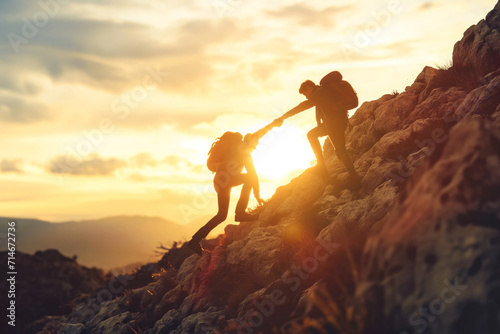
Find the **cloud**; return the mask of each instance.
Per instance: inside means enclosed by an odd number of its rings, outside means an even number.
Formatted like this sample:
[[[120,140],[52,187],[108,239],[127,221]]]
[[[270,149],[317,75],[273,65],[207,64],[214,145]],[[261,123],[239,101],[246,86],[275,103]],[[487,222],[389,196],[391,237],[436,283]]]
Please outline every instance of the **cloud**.
[[[227,19],[216,20],[208,19],[195,19],[188,21],[180,26],[178,30],[178,41],[182,41],[188,45],[196,45],[201,42],[201,45],[209,45],[220,44],[224,42],[237,41],[243,34],[249,38],[254,31],[254,29],[239,25],[237,20],[225,18]]]
[[[419,11],[423,11],[428,10],[433,8],[438,7],[438,4],[437,4],[430,2],[424,2],[426,3],[422,3],[418,8]]]
[[[0,22],[0,30],[7,32],[0,41],[8,47],[12,46],[12,41],[16,37],[25,41],[17,45],[20,53],[29,52],[26,46],[41,46],[53,49],[69,51],[79,54],[91,55],[106,58],[134,59],[161,55],[165,51],[164,44],[157,36],[162,36],[160,32],[147,25],[130,22],[118,22],[83,19],[60,18],[57,16],[50,19],[46,25],[38,28],[32,23],[33,30],[27,29],[30,25],[20,18]],[[13,47],[10,52],[15,53]]]
[[[381,48],[385,49],[388,52],[387,57],[398,57],[398,56],[411,54],[417,47],[420,42],[420,41],[416,39],[412,39],[410,40],[396,41],[392,43],[381,45]]]
[[[251,75],[254,80],[262,84],[267,83],[271,83],[271,87],[275,87],[281,84],[281,80],[278,73],[282,72],[291,71],[293,66],[297,59],[295,58],[285,56],[283,57],[277,57],[274,59],[268,61],[264,61],[256,62],[251,65]]]
[[[0,80],[4,89],[15,92],[29,94],[40,94],[41,88],[28,79],[37,76],[40,81],[47,77],[54,82],[63,83],[80,84],[85,85],[93,89],[99,89],[114,92],[119,92],[136,83],[131,79],[130,71],[124,70],[127,67],[122,67],[118,64],[111,62],[90,58],[84,55],[64,51],[60,52],[51,49],[32,46],[27,46],[30,52],[17,55],[9,54],[4,54],[2,58],[4,67],[9,67],[8,75]]]
[[[162,68],[166,69],[168,75],[159,86],[159,88],[167,92],[180,92],[191,95],[203,93],[207,92],[210,88],[211,81],[216,74],[208,58],[200,55],[192,55],[178,59],[174,59],[164,60],[160,63]]]
[[[334,59],[340,63],[341,62],[347,60],[350,62],[362,62],[366,64],[377,64],[377,62],[389,59],[395,59],[411,55],[419,46],[420,40],[416,39],[394,40],[392,41],[378,42],[365,46],[359,46],[352,40],[346,43],[340,43],[337,51],[333,54],[328,54],[322,58],[320,62],[328,62],[329,59]]]
[[[227,61],[227,57],[220,58],[227,50],[219,47],[225,43],[234,43],[233,48],[239,43],[246,43],[254,30],[244,26],[235,20],[227,19],[218,20],[202,19],[191,19],[179,25],[167,28],[159,28],[141,23],[104,21],[84,19],[61,19],[55,17],[32,38],[28,39],[27,44],[20,44],[18,55],[13,51],[6,33],[0,40],[0,47],[7,51],[2,56],[3,63],[10,68],[28,71],[33,74],[42,72],[55,81],[83,84],[92,88],[115,92],[123,91],[136,85],[145,75],[145,68],[158,66],[169,75],[158,85],[161,90],[192,95],[206,92],[211,89],[211,83],[217,74],[214,67],[222,61]],[[22,35],[23,23],[20,19],[0,22],[0,30]],[[8,86],[12,89],[24,89],[9,81]],[[23,87],[32,91],[34,87]]]
[[[147,167],[156,167],[159,163],[152,157],[151,153],[147,152],[143,152],[137,154],[130,159],[130,166],[132,167],[141,169]]]
[[[329,28],[335,26],[336,17],[344,11],[353,8],[349,5],[343,6],[332,6],[321,9],[315,9],[300,3],[295,4],[284,7],[279,10],[267,11],[268,15],[274,18],[293,20],[297,24],[301,26],[318,26],[322,28]]]
[[[67,156],[59,156],[52,160],[47,167],[48,171],[55,174],[61,173],[64,174],[78,175],[95,176],[105,176],[113,174],[117,170],[126,166],[125,162],[116,158],[112,158],[106,159],[102,158],[96,154],[91,154],[87,158],[76,161],[72,160]]]
[[[5,19],[20,19],[22,15],[27,15],[30,13],[35,13],[40,10],[39,5],[34,1],[0,1],[0,18]]]
[[[153,157],[151,153],[147,152],[141,152],[130,158],[128,166],[132,168],[142,169],[148,167],[158,167],[162,165],[167,165],[173,167],[179,167],[183,168],[192,166],[192,164],[186,159],[177,155],[171,155],[167,156],[163,159],[157,160]]]
[[[131,172],[130,176],[134,181],[158,178],[158,176],[149,177],[141,174],[138,171],[148,168],[158,168],[162,169],[162,166],[174,167],[175,170],[192,170],[195,166],[188,160],[182,157],[175,155],[169,155],[162,159],[155,159],[151,153],[147,152],[141,152],[126,160],[111,157],[106,159],[101,157],[97,154],[92,154],[85,158],[81,159],[76,159],[72,157],[62,155],[55,158],[50,161],[46,168],[50,173],[59,174],[81,175],[90,176],[108,176],[123,168],[127,168]],[[13,161],[5,161],[5,167],[13,169]],[[0,165],[1,168],[4,163],[3,161]]]
[[[25,37],[26,24],[22,19],[8,20],[0,22],[0,30],[7,32],[0,38],[0,43],[6,46],[6,50],[14,54],[14,50],[10,49],[11,43],[8,38],[9,33],[14,34],[27,39],[27,44],[21,43],[19,47],[20,53],[29,52],[26,46],[37,46],[60,51],[68,51],[77,54],[109,59],[127,60],[166,57],[180,57],[203,53],[209,47],[230,41],[238,41],[243,35],[248,37],[252,30],[231,19],[216,20],[206,19],[191,19],[177,26],[170,26],[166,28],[158,28],[151,25],[133,22],[118,22],[106,20],[97,20],[80,18],[76,19],[55,17],[45,26],[36,29],[32,36]]]
[[[139,112],[131,111],[127,118],[120,122],[120,126],[122,126],[134,129],[144,129],[151,130],[161,128],[167,124],[172,126],[176,130],[189,133],[190,135],[195,125],[202,123],[212,123],[219,115],[231,114],[227,112],[218,112],[207,110],[201,112],[185,110],[183,106],[177,109],[171,108],[167,110],[147,110]]]
[[[15,71],[12,67],[8,67],[0,65],[0,71],[2,74],[0,77],[0,89],[5,90],[11,92],[30,95],[35,95],[41,92],[41,87],[36,83],[34,81],[24,77],[19,71]]]
[[[3,159],[0,163],[0,172],[11,172],[22,173],[24,172],[19,165],[22,163],[22,159],[17,159],[13,160]]]
[[[144,76],[146,67],[160,64],[173,69],[169,81],[164,80],[163,87],[173,89],[189,86],[194,87],[201,84],[197,77],[209,77],[211,73],[208,64],[193,56],[186,60],[183,56],[199,54],[204,42],[191,38],[167,45],[162,41],[161,36],[170,35],[173,31],[158,31],[147,25],[127,22],[121,23],[79,19],[75,20],[54,18],[32,38],[28,39],[26,44],[20,44],[13,48],[5,33],[0,39],[0,48],[6,51],[1,54],[2,63],[14,73],[26,72],[33,76],[42,73],[50,77],[53,81],[83,84],[92,88],[115,92],[123,91],[137,84]],[[36,87],[28,86],[19,79],[13,78],[10,72],[5,74],[11,79],[2,79],[2,88],[12,90],[29,90],[34,91]],[[0,30],[16,34],[22,36],[23,20],[0,21]],[[15,47],[19,49],[19,53],[14,52]]]
[[[219,73],[215,69],[219,63],[236,62],[240,60],[225,54],[248,40],[254,32],[253,28],[244,27],[235,20],[226,19],[218,20],[197,19],[186,22],[172,32],[176,38],[173,46],[169,46],[160,61],[161,68],[165,69],[168,73],[168,77],[161,83],[160,88],[166,91],[184,92],[190,95],[204,93],[212,89],[212,85],[217,79]],[[227,47],[220,48],[221,44]]]
[[[171,155],[166,157],[164,157],[166,158],[162,161],[171,166],[178,167],[183,167],[190,166],[192,165],[190,161],[184,158],[180,157],[176,155]]]
[[[19,123],[30,123],[50,119],[51,115],[47,109],[43,104],[32,102],[27,102],[26,99],[15,97],[4,96],[0,95],[0,121]]]
[[[104,58],[110,58],[129,59],[159,56],[165,51],[163,43],[155,37],[158,36],[156,31],[150,27],[142,24],[127,22],[120,23],[114,22],[91,20],[54,20],[40,33],[40,37],[35,39],[33,43],[59,49],[63,49],[78,53],[98,56]]]
[[[202,174],[207,173],[208,169],[206,165],[196,164],[198,165],[193,165],[191,168],[191,172],[195,173],[196,174]]]

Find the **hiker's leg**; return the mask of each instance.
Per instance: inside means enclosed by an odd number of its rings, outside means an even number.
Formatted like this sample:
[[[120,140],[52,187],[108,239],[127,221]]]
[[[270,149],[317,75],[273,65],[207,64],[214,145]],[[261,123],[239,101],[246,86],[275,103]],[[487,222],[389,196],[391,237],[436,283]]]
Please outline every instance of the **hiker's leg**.
[[[207,236],[217,225],[221,223],[227,218],[229,206],[230,199],[230,195],[231,187],[222,189],[218,192],[217,198],[218,196],[218,211],[217,215],[213,217],[210,221],[201,228],[193,235],[192,239],[198,242]]]
[[[240,214],[245,213],[246,209],[248,205],[251,192],[255,184],[255,182],[259,182],[252,177],[248,174],[240,174],[239,176],[239,180],[242,181],[243,185],[240,195],[240,197],[237,203],[235,211],[236,215]]]
[[[320,142],[319,142],[318,138],[327,135],[326,131],[325,131],[324,127],[322,127],[318,126],[308,132],[307,136],[314,154],[315,154],[318,165],[322,165],[325,166],[325,163]]]
[[[328,136],[331,142],[335,148],[335,152],[340,161],[343,163],[350,174],[356,174],[353,163],[346,149],[345,144],[345,129],[342,125],[342,127],[338,127],[328,130]]]

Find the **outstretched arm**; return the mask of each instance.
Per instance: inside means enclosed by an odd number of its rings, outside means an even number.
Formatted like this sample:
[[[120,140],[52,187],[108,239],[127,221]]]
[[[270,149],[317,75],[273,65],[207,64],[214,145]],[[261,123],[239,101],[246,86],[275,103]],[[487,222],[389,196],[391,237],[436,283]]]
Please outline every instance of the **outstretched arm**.
[[[300,103],[300,104],[293,108],[277,119],[282,121],[297,114],[314,106],[315,106],[315,104],[313,100],[309,99],[307,100]]]
[[[251,134],[252,138],[252,139],[259,140],[272,129],[276,126],[279,126],[277,121],[276,120],[272,122],[259,130]]]

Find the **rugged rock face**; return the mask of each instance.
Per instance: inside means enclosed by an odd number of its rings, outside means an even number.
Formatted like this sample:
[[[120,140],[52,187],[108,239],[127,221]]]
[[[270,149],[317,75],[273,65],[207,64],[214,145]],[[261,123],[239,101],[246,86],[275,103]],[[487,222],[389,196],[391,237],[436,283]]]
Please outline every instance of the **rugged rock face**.
[[[70,314],[41,320],[45,332],[66,333],[395,333],[500,333],[500,163],[500,3],[484,20],[467,30],[462,40],[456,44],[453,57],[454,64],[448,71],[426,67],[411,86],[400,94],[385,95],[375,101],[364,103],[351,119],[352,127],[347,136],[348,149],[355,159],[355,167],[363,176],[363,189],[354,193],[345,188],[346,171],[327,144],[324,149],[335,182],[327,183],[310,169],[279,190],[263,208],[259,221],[227,226],[225,234],[204,244],[209,250],[201,258],[186,251],[185,246],[171,250],[158,265],[163,267],[141,286],[135,286],[117,298],[98,298],[92,310],[83,303],[77,304]]]
[[[481,20],[478,24],[471,27],[465,32],[462,40],[455,45],[453,56],[453,65],[460,68],[467,68],[471,67],[477,70],[481,77],[496,70],[500,67],[500,59],[498,55],[500,52],[500,33],[498,29],[500,22],[500,17],[498,14],[498,3],[494,10],[488,14],[485,20]]]

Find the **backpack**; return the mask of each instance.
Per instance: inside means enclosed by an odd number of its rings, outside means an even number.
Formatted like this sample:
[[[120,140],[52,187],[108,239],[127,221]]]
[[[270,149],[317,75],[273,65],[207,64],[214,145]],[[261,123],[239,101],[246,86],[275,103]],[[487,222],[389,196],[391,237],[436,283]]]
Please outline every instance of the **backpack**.
[[[208,153],[207,166],[209,170],[213,172],[217,172],[218,168],[225,163],[227,163],[232,155],[236,152],[238,146],[242,141],[243,137],[240,133],[236,132],[228,132],[230,131],[224,133],[221,137],[217,138],[212,145]]]
[[[337,71],[333,71],[324,76],[321,80],[320,83],[321,86],[328,87],[332,88],[339,97],[339,106],[344,110],[348,110],[356,108],[359,104],[357,94],[350,84],[346,81],[342,79],[342,75]]]

